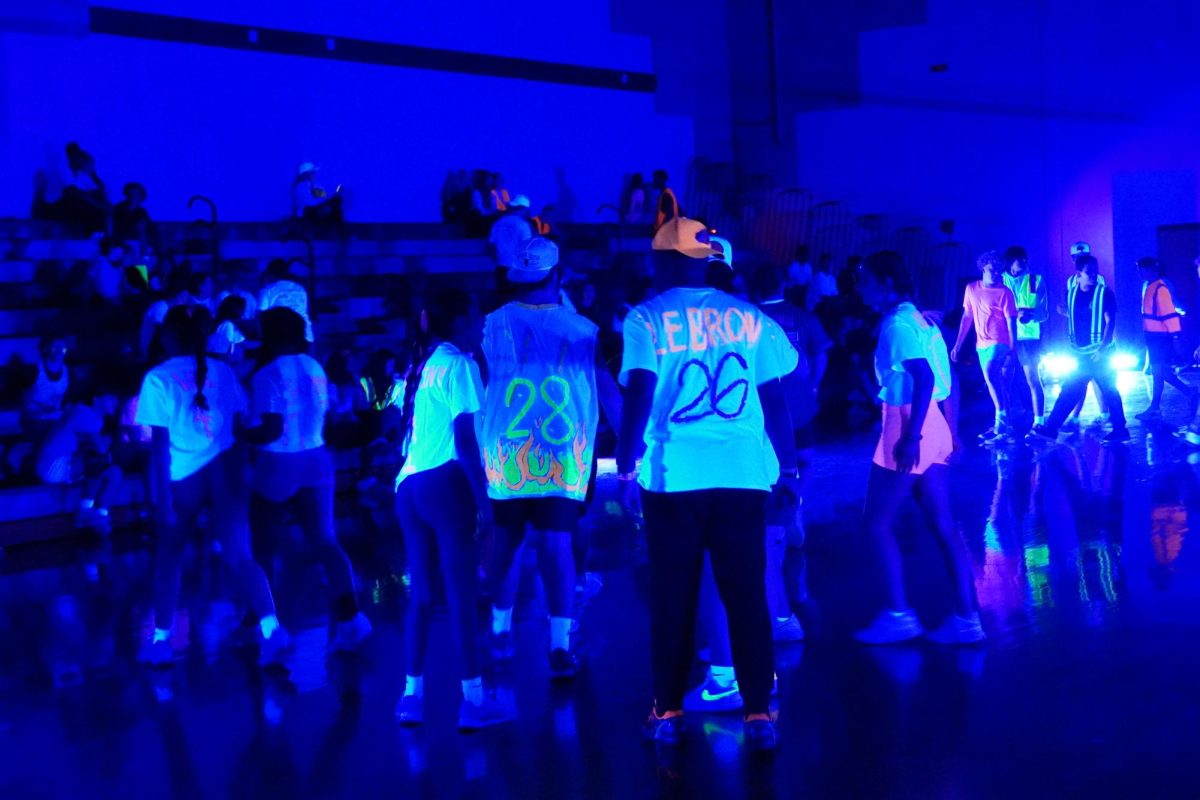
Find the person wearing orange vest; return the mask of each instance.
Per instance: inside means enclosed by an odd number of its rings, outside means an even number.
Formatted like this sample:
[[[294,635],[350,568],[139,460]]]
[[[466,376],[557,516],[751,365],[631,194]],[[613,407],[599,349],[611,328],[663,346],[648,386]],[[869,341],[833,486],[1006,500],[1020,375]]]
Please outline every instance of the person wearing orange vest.
[[[668,175],[665,170],[656,170],[653,174],[653,186],[657,192],[656,211],[654,230],[656,232],[669,221],[682,216],[678,201],[675,194],[667,185]]]
[[[1136,417],[1144,421],[1156,421],[1161,419],[1160,406],[1165,384],[1169,383],[1189,398],[1192,416],[1200,395],[1180,379],[1174,370],[1175,354],[1175,344],[1181,331],[1181,318],[1183,310],[1176,304],[1172,287],[1161,275],[1160,265],[1156,258],[1147,256],[1139,259],[1136,263],[1139,275],[1143,282],[1142,295],[1142,321],[1147,353],[1147,368],[1152,376],[1152,389],[1150,407]]]
[[[490,203],[492,212],[498,214],[502,214],[507,211],[509,204],[511,200],[509,191],[502,186],[502,179],[499,173],[492,173],[490,177]]]

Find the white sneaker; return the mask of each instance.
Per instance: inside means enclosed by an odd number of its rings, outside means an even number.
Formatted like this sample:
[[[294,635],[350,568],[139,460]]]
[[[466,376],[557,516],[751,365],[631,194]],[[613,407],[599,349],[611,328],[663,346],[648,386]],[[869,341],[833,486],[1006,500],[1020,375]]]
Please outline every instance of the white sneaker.
[[[986,635],[982,628],[979,613],[974,613],[966,617],[951,615],[935,630],[928,632],[925,637],[938,644],[955,645],[973,644],[986,640]]]
[[[897,612],[884,610],[865,628],[854,633],[854,637],[859,643],[877,645],[903,642],[922,636],[924,630],[917,616],[910,610]]]

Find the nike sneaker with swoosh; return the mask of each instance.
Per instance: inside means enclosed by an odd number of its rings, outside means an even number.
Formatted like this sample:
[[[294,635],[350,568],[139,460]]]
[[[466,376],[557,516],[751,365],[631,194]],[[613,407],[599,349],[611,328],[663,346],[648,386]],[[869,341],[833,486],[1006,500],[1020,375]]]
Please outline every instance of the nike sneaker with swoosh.
[[[716,713],[739,711],[743,705],[743,700],[736,680],[730,686],[723,686],[715,681],[709,673],[701,685],[695,688],[684,697],[684,711]]]

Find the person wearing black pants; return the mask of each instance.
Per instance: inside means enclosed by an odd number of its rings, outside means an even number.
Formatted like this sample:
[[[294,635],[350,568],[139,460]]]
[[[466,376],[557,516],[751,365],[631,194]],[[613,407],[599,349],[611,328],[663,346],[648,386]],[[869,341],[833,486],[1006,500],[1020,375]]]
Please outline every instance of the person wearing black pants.
[[[1123,402],[1116,385],[1116,377],[1110,363],[1114,348],[1116,301],[1113,291],[1098,280],[1098,261],[1088,253],[1076,259],[1076,274],[1068,286],[1066,311],[1071,349],[1078,366],[1064,383],[1051,415],[1044,426],[1035,426],[1033,432],[1042,437],[1054,439],[1069,414],[1085,396],[1089,382],[1094,382],[1101,392],[1110,415],[1112,429],[1102,442],[1107,446],[1130,441],[1123,408]]]
[[[624,349],[620,381],[627,387],[617,448],[618,478],[623,505],[634,514],[643,506],[653,589],[650,603],[655,694],[653,708],[642,730],[646,740],[668,746],[678,742],[689,667],[694,657],[694,626],[705,553],[709,555],[718,592],[727,608],[735,671],[742,684],[745,740],[752,750],[773,751],[778,743],[769,698],[774,675],[773,646],[765,586],[765,503],[772,486],[782,482],[795,495],[797,474],[791,419],[780,379],[796,368],[798,356],[781,327],[756,307],[706,285],[707,262],[721,260],[700,223],[682,218],[665,223],[655,236],[655,276],[664,292],[630,311],[623,325]],[[635,462],[640,442],[646,447],[640,471]]]
[[[641,500],[647,530],[656,532],[646,540],[651,564],[677,564],[673,569],[656,570],[651,589],[653,658],[656,702],[663,708],[681,708],[693,657],[698,595],[705,551],[709,552],[717,589],[729,619],[740,621],[729,628],[733,657],[746,713],[767,713],[773,681],[773,637],[763,577],[766,567],[765,536],[765,509],[768,492],[748,490],[714,489],[675,493],[643,491]],[[750,531],[763,530],[763,536],[754,537]]]

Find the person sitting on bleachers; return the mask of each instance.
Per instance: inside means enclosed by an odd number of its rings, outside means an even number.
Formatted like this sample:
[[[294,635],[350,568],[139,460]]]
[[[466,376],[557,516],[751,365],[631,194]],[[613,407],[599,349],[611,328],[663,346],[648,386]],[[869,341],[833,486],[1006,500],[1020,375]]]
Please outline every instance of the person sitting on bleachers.
[[[311,162],[304,162],[299,165],[298,172],[292,186],[293,217],[307,222],[322,224],[340,224],[343,220],[341,186],[337,187],[331,196],[324,187],[316,183],[316,172],[320,169]]]
[[[146,189],[141,183],[131,182],[123,187],[123,200],[115,205],[113,210],[112,235],[117,241],[136,243],[141,253],[148,253],[157,243],[153,223],[144,205],[147,195]]]
[[[258,301],[258,309],[260,313],[274,307],[286,307],[296,312],[305,320],[306,332],[306,340],[312,344],[314,340],[312,324],[308,314],[309,297],[307,291],[291,274],[289,262],[283,259],[273,259],[268,265],[262,277],[262,286]]]
[[[39,359],[35,370],[24,394],[22,408],[22,424],[28,439],[36,441],[42,439],[62,417],[64,400],[69,384],[69,371],[65,361],[68,351],[67,341],[62,336],[43,336],[39,344]]]
[[[53,220],[75,227],[87,234],[108,232],[112,208],[103,182],[97,174],[94,159],[75,142],[67,143],[65,169],[39,172],[35,179],[33,219]]]
[[[119,411],[119,399],[115,390],[105,387],[95,389],[88,401],[71,405],[43,441],[34,459],[34,469],[38,478],[45,484],[60,486],[82,484],[80,506],[75,520],[76,528],[88,528],[105,535],[111,531],[108,508],[114,491],[120,484],[121,470],[112,463],[111,438],[103,433]]]
[[[96,298],[109,306],[116,306],[121,304],[127,284],[126,280],[127,252],[123,243],[113,237],[105,236],[100,239],[97,254],[92,261],[89,273],[89,299]]]

